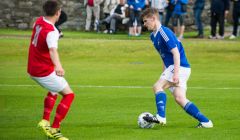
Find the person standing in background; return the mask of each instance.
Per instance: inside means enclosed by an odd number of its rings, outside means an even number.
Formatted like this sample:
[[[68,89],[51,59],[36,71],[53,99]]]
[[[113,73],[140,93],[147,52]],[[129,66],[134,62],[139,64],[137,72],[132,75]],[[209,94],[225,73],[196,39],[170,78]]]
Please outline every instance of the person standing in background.
[[[167,1],[165,0],[151,0],[151,8],[155,8],[156,9],[159,11],[160,21],[163,22],[163,17],[164,11],[167,6]]]
[[[238,27],[240,15],[240,0],[232,0],[233,4],[232,19],[233,17],[233,30],[232,35],[228,38],[231,39],[235,39],[237,37]]]
[[[174,6],[173,15],[172,14],[173,18],[173,28],[176,35],[178,34],[178,30],[179,31],[179,35],[178,39],[181,40],[183,39],[183,35],[185,30],[185,17],[187,12],[187,8],[188,0],[171,0],[171,2]],[[180,23],[180,31],[178,28],[178,20]]]
[[[172,13],[174,9],[174,5],[169,1],[171,0],[166,0],[167,3],[166,12],[164,24],[164,26],[169,27],[171,26],[168,25],[171,18],[172,17]]]
[[[100,4],[104,1],[102,0],[84,0],[84,6],[86,6],[86,11],[87,15],[86,20],[85,31],[90,31],[90,30],[92,15],[93,14],[95,19],[94,25],[94,29],[96,32],[97,28],[97,25],[95,23],[98,22],[99,18],[100,20]]]
[[[127,0],[127,4],[129,5],[130,18],[129,29],[129,36],[140,36],[141,34],[142,27],[141,20],[141,16],[140,18],[141,12],[145,7],[146,3],[146,0]]]
[[[228,15],[229,11],[229,2],[230,4],[229,0],[211,0],[211,22],[210,20],[211,28],[211,35],[208,37],[211,39],[224,39],[224,24],[225,20],[224,22],[226,16]],[[219,22],[219,36],[216,35],[217,22],[218,24]]]
[[[195,23],[197,27],[198,32],[198,36],[197,34],[196,38],[204,38],[204,30],[201,19],[202,11],[204,10],[205,0],[195,0],[193,9],[194,13]]]

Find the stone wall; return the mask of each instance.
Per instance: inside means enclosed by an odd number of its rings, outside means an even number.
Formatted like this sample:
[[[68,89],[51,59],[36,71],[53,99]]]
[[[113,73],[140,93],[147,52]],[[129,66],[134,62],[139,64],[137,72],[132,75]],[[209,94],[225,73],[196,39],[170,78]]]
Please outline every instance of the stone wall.
[[[13,28],[26,29],[31,28],[33,23],[37,17],[41,16],[43,14],[42,11],[42,4],[43,4],[45,0],[1,0],[0,3],[0,28],[13,27]],[[83,3],[84,0],[62,0],[63,5],[63,9],[68,15],[68,21],[64,24],[63,28],[74,29],[79,30],[84,28],[85,22],[86,13],[84,8]]]
[[[42,5],[45,0],[1,0],[0,3],[0,28],[6,28],[8,27],[22,29],[27,29],[31,28],[34,21],[38,16],[42,15]],[[79,30],[84,30],[85,25],[85,21],[86,15],[85,8],[83,4],[83,0],[62,0],[63,6],[63,10],[67,13],[68,17],[68,21],[62,25],[62,28],[68,29]],[[189,4],[188,7],[188,14],[186,20],[186,26],[193,28],[194,26],[192,7],[193,4]],[[207,2],[206,1],[205,9],[203,13],[203,21],[205,25],[209,25],[210,18],[209,17],[209,10],[210,6],[209,1],[211,0],[206,0]]]

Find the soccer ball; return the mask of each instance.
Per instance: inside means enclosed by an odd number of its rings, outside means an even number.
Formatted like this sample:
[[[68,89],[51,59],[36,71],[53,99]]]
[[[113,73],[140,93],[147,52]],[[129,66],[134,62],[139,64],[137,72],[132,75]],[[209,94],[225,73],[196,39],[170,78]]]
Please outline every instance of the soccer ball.
[[[141,128],[153,128],[155,124],[156,123],[150,123],[144,120],[143,117],[146,116],[152,116],[150,117],[154,116],[150,113],[148,112],[144,112],[140,114],[138,118],[138,126]]]

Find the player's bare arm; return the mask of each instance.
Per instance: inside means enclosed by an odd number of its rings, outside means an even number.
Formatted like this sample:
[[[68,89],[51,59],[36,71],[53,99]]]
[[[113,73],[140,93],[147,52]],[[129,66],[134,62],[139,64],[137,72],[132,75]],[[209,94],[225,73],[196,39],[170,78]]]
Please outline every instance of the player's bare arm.
[[[65,72],[63,68],[62,67],[59,57],[58,53],[57,48],[50,48],[49,50],[51,59],[55,67],[55,71],[58,76],[64,76]]]
[[[176,47],[172,49],[171,52],[173,55],[174,65],[174,69],[173,82],[177,84],[179,81],[179,74],[180,60],[180,55],[177,47]]]

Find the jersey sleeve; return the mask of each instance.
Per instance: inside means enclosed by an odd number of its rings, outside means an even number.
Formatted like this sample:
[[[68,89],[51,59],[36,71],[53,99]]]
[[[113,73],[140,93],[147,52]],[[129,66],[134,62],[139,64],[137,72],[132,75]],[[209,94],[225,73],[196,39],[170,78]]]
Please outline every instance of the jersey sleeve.
[[[170,50],[174,48],[178,46],[177,45],[176,43],[173,35],[169,35],[169,37],[168,35],[169,39],[166,43],[168,47],[169,50],[172,51]]]
[[[53,31],[52,31],[48,33],[46,40],[48,47],[49,48],[58,48],[58,44],[59,34],[57,30]]]
[[[160,28],[160,32],[162,39],[163,37],[164,42],[166,45],[169,51],[172,51],[170,50],[174,48],[178,46],[177,45],[175,42],[174,33],[173,35],[170,31],[166,31],[165,29],[165,31],[161,29]]]

